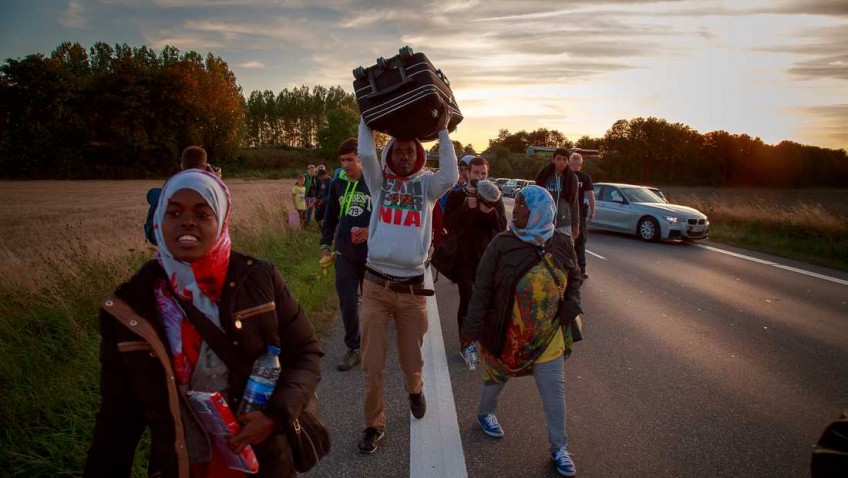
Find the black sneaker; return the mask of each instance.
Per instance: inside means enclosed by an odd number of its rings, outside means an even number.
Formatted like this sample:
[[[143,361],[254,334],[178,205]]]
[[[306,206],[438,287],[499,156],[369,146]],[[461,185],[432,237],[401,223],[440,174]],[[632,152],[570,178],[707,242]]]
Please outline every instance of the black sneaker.
[[[342,371],[347,371],[351,369],[356,365],[360,363],[361,359],[361,354],[359,349],[355,350],[350,350],[346,353],[341,362],[337,365],[337,370]]]
[[[361,453],[370,454],[374,453],[377,448],[377,443],[382,440],[385,434],[385,430],[378,430],[372,427],[367,427],[363,433],[363,437],[358,444],[359,450]]]
[[[426,409],[426,401],[423,392],[418,394],[409,394],[410,408],[412,415],[417,419],[421,419],[425,415]]]
[[[582,273],[582,278],[585,279],[586,279],[590,276],[585,272]]]

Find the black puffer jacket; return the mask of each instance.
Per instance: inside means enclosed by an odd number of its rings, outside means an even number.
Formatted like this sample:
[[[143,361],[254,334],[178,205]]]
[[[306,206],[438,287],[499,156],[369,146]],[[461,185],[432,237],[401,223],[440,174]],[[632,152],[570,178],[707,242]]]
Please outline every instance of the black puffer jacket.
[[[152,441],[150,474],[160,472],[163,478],[188,478],[188,456],[186,448],[185,424],[180,412],[182,395],[177,389],[166,339],[154,298],[154,286],[165,274],[157,262],[151,260],[131,279],[119,287],[101,308],[101,404],[84,473],[86,477],[129,477],[136,446],[145,428],[150,426]],[[279,272],[269,263],[233,251],[219,309],[222,327],[239,352],[251,362],[260,356],[270,343],[280,346],[282,372],[265,412],[279,427],[279,431],[254,448],[261,467],[257,477],[289,477],[295,474],[287,441],[281,430],[301,413],[309,397],[314,394],[320,380],[320,359],[323,354],[313,328],[296,299],[292,296]],[[248,378],[230,370],[228,395],[229,407],[236,409]]]

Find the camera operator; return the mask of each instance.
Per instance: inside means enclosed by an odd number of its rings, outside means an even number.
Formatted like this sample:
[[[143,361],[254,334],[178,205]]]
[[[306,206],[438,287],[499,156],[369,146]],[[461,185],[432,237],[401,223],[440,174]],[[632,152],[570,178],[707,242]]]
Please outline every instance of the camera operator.
[[[463,318],[466,314],[472,293],[477,267],[488,244],[495,235],[506,230],[507,222],[503,201],[498,188],[493,182],[487,180],[489,167],[488,161],[484,158],[476,156],[469,162],[468,181],[464,187],[450,192],[445,209],[444,223],[449,236],[454,235],[458,241],[458,246],[454,266],[454,273],[459,292],[459,305],[457,313],[458,330],[461,330]],[[464,359],[468,362],[467,351],[469,345],[461,340],[460,345]]]

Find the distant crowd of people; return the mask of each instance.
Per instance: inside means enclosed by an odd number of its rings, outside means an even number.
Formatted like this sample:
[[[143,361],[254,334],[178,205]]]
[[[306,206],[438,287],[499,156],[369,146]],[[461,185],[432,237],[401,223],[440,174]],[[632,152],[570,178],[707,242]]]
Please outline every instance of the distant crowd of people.
[[[360,364],[363,375],[363,431],[356,445],[360,453],[373,454],[387,434],[383,379],[389,345],[388,325],[392,322],[410,412],[417,420],[426,417],[427,406],[422,345],[428,326],[426,299],[436,293],[424,281],[433,252],[450,244],[453,258],[448,276],[456,283],[460,301],[456,313],[460,355],[470,365],[481,364],[483,385],[476,420],[484,434],[498,439],[506,433],[497,418],[499,395],[510,378],[533,374],[540,395],[548,431],[548,450],[555,469],[563,476],[576,475],[566,433],[564,364],[580,335],[580,287],[586,277],[586,226],[595,211],[591,178],[581,171],[582,157],[559,148],[531,185],[516,194],[511,221],[499,193],[490,198],[489,163],[484,157],[470,155],[458,160],[448,132],[449,114],[441,113],[438,171],[425,170],[426,152],[420,140],[393,137],[378,155],[372,130],[362,121],[357,136],[338,145],[339,166],[331,175],[325,165],[309,165],[290,190],[297,223],[322,231],[318,252],[321,263],[333,263],[346,351],[336,369],[347,372]],[[237,417],[242,430],[228,441],[230,451],[239,452],[249,443],[256,450],[260,477],[295,477],[290,448],[282,431],[298,418],[320,383],[322,351],[311,324],[278,270],[266,261],[232,250],[228,230],[233,204],[227,185],[208,163],[204,149],[193,145],[183,152],[180,172],[149,194],[145,237],[157,247],[156,256],[114,292],[101,308],[101,403],[84,474],[89,477],[130,476],[136,447],[146,427],[151,431],[149,475],[167,477],[244,477],[226,466],[225,451],[210,445],[209,437],[181,398],[189,391],[220,392],[233,411],[238,408],[253,362],[271,345],[279,347],[282,370],[266,408]]]

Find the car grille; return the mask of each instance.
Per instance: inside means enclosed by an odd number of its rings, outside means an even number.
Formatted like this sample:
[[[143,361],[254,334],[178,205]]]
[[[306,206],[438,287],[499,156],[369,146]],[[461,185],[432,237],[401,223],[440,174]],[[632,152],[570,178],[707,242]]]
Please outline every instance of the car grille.
[[[689,225],[705,225],[706,221],[705,219],[688,219],[687,221]]]

